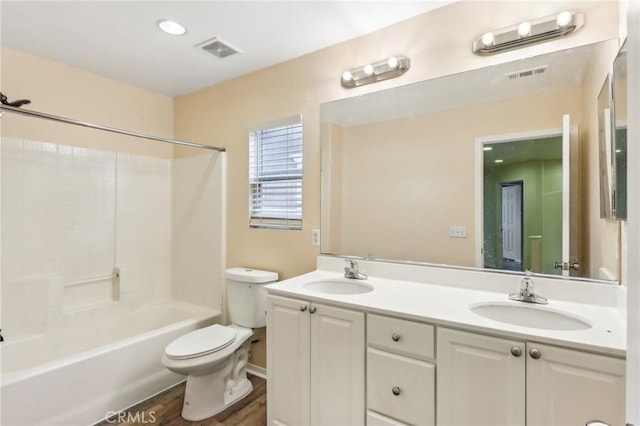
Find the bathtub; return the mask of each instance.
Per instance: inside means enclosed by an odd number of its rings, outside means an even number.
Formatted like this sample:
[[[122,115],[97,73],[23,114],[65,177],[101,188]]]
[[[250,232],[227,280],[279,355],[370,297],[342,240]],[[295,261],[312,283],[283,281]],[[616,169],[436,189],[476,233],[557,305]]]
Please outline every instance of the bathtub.
[[[119,313],[115,319],[103,314],[102,319],[62,328],[56,333],[49,333],[0,344],[1,400],[0,424],[8,426],[47,425],[90,425],[103,420],[108,413],[126,408],[182,381],[184,377],[168,371],[161,365],[161,356],[167,344],[176,338],[192,330],[218,322],[220,315],[218,311],[180,302],[172,301]]]

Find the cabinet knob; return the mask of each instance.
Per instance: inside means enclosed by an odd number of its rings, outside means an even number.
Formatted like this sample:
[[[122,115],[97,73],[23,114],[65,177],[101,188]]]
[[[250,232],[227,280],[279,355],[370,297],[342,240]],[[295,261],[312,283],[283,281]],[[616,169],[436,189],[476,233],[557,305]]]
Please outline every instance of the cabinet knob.
[[[516,357],[520,357],[522,354],[522,349],[517,346],[515,346],[511,348],[511,354]]]
[[[315,306],[310,306],[309,311],[311,314],[315,313],[317,309],[316,308]]]
[[[306,311],[307,307],[306,305],[300,305],[299,309],[303,312]]]
[[[541,357],[541,353],[540,350],[534,348],[529,351],[529,355],[534,359],[538,359]]]
[[[611,426],[607,423],[599,420],[593,420],[586,423],[586,426]]]
[[[396,333],[393,333],[392,336],[392,340],[396,342],[398,342],[399,341],[401,337],[400,334]]]
[[[392,388],[392,393],[397,396],[400,395],[401,391],[401,390],[398,386]]]

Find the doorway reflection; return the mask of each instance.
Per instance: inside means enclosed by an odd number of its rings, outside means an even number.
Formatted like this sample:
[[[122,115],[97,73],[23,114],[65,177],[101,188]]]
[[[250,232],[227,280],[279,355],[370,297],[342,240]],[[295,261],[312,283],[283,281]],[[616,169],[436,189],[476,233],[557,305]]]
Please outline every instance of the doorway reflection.
[[[561,270],[554,268],[554,262],[562,258],[562,211],[563,205],[562,140],[561,135],[543,138],[496,143],[484,143],[483,150],[484,267],[488,268],[523,271],[528,270],[540,273],[561,275]]]

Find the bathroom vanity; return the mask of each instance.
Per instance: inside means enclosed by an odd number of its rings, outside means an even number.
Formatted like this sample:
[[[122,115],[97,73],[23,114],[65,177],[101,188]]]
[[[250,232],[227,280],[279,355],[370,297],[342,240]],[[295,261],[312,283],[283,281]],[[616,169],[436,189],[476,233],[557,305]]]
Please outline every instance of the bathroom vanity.
[[[363,424],[372,425],[580,425],[597,419],[611,425],[624,424],[625,322],[619,307],[624,297],[616,286],[534,277],[536,292],[549,298],[549,305],[536,305],[508,300],[508,292],[518,291],[521,275],[366,261],[359,261],[361,269],[370,275],[365,281],[342,278],[343,258],[320,255],[316,271],[268,286],[267,325],[268,353],[268,424],[307,425]]]

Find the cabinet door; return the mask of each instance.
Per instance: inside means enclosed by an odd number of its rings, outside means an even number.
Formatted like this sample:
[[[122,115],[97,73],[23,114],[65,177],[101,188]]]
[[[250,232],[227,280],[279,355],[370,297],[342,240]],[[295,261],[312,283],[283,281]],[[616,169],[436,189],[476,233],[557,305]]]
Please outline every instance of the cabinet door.
[[[624,425],[625,397],[625,361],[620,359],[527,342],[527,426],[583,425],[592,420],[600,420],[612,425]],[[539,358],[532,358],[530,350],[538,350],[534,355]]]
[[[322,305],[313,304],[311,311],[311,424],[324,426],[345,425],[363,425],[365,413],[364,381],[365,361],[364,313]]]
[[[267,394],[267,412],[269,425],[287,425],[296,426],[309,424],[309,409],[310,397],[309,393],[310,373],[310,325],[309,302],[269,295],[267,299],[267,343],[268,347],[267,366],[268,381]]]
[[[525,425],[525,343],[437,327],[437,425],[442,426],[470,425],[479,426],[510,426]],[[517,347],[521,353],[520,357],[513,355],[511,351],[518,353]]]

